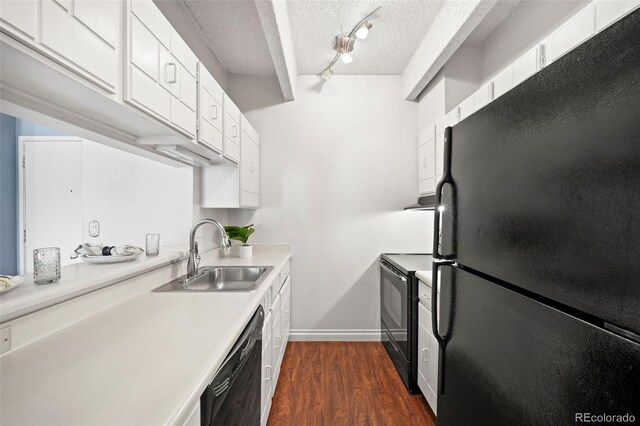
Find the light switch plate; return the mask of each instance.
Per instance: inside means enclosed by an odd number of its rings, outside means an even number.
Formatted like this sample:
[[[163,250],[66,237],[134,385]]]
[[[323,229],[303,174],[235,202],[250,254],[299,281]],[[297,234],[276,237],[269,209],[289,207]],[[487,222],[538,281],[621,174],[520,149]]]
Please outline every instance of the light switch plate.
[[[0,354],[2,354],[11,350],[11,330],[10,326],[0,329]]]

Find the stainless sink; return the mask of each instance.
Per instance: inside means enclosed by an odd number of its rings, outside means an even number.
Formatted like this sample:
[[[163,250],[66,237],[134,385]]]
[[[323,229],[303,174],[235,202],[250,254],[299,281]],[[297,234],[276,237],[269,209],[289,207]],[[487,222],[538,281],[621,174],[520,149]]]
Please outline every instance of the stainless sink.
[[[248,292],[257,288],[274,267],[254,266],[246,267],[240,266],[206,267],[200,267],[198,273],[191,278],[182,277],[153,290],[155,292]]]

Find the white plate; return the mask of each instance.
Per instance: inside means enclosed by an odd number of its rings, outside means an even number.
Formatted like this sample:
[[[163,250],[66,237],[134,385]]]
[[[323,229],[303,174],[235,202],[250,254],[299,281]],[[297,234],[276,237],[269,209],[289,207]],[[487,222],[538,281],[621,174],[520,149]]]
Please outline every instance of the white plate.
[[[135,260],[141,254],[132,254],[130,255],[120,255],[98,256],[93,256],[83,255],[79,256],[82,260],[88,263],[99,264],[106,264],[121,263]]]
[[[0,294],[5,293],[15,288],[21,284],[22,284],[23,280],[21,280],[19,281],[14,283],[14,284],[7,288],[4,288],[0,289]]]

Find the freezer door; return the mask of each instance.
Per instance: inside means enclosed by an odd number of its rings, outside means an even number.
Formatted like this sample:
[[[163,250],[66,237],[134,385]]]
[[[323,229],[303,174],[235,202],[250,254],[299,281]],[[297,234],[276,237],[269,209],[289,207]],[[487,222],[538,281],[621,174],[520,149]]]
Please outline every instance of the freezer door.
[[[438,426],[561,425],[577,424],[580,415],[631,415],[640,420],[640,345],[568,315],[458,268],[452,268],[451,281],[442,280],[442,287],[452,289],[453,306],[444,357],[443,393],[438,396]]]
[[[633,13],[575,49],[480,111],[452,128],[450,169],[454,186],[453,197],[443,215],[443,228],[452,230],[443,234],[442,251],[458,263],[636,333],[640,334],[640,33],[640,10]]]

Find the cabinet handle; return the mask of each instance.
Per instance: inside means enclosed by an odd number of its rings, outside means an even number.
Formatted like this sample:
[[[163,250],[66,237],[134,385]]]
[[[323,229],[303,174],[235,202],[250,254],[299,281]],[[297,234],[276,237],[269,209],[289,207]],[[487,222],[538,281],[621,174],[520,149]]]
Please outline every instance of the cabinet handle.
[[[422,351],[423,357],[423,361],[428,363],[429,361],[429,348],[427,347],[428,348],[423,348]]]
[[[265,365],[265,368],[268,369],[268,373],[266,378],[265,376],[265,380],[267,381],[270,381],[272,379],[271,374],[272,370],[272,366],[270,365]]]
[[[276,336],[276,349],[279,349],[281,346],[282,345],[277,343],[281,340],[281,336]]]
[[[285,311],[285,316],[286,316],[285,320],[288,321],[290,321],[290,311]]]
[[[237,127],[235,124],[233,127],[233,138],[236,138],[237,136]]]
[[[173,84],[177,82],[177,67],[175,63],[167,63],[165,67],[166,81],[169,84]],[[171,75],[171,77],[168,76]]]
[[[212,110],[211,114],[211,118],[212,120],[216,120],[218,117],[218,109],[216,104],[212,104],[214,105],[211,105],[211,110]]]
[[[426,166],[427,159],[425,158],[423,158],[423,168],[426,169],[427,165]]]

